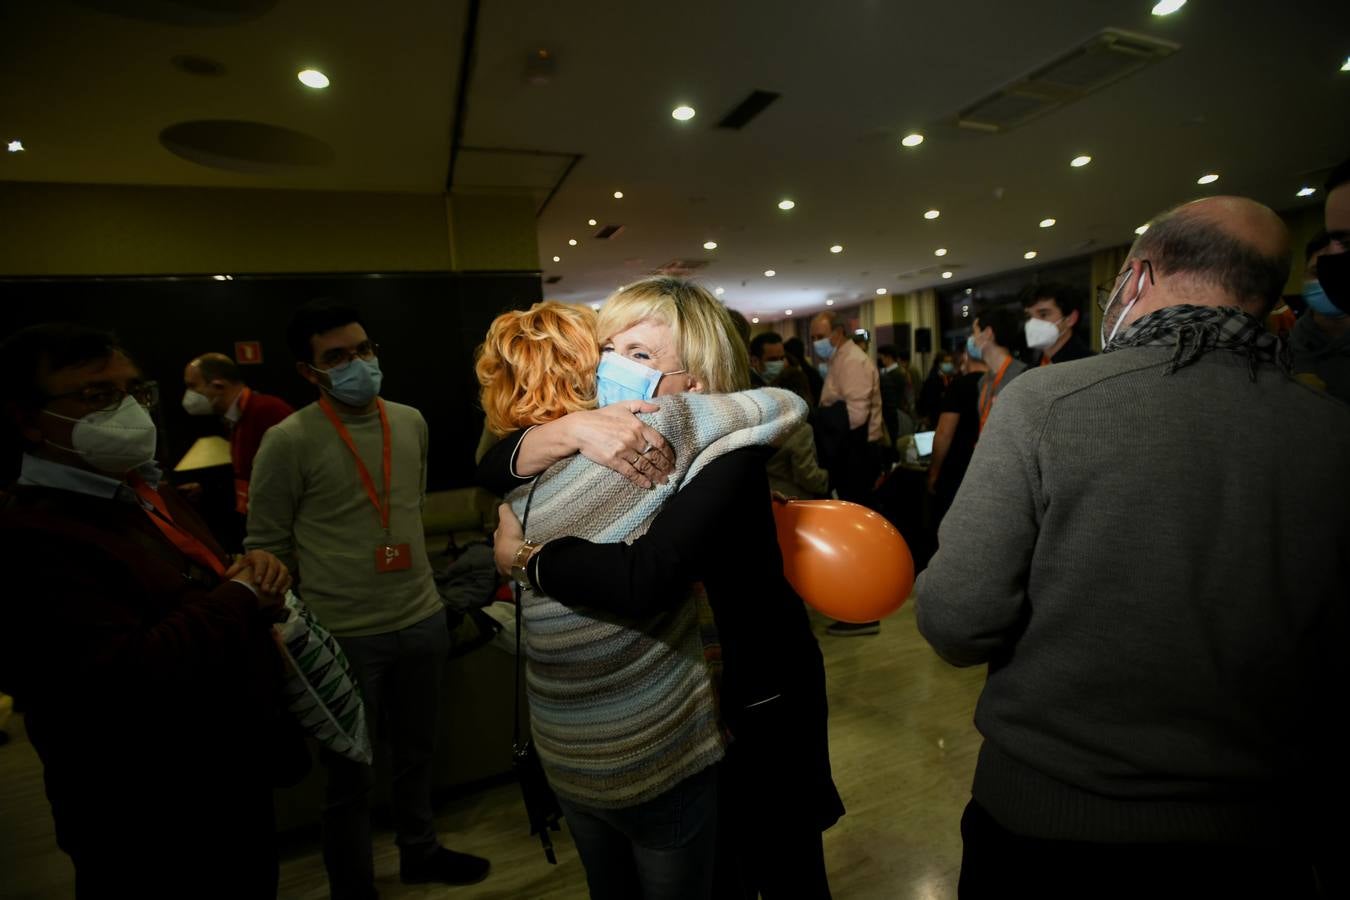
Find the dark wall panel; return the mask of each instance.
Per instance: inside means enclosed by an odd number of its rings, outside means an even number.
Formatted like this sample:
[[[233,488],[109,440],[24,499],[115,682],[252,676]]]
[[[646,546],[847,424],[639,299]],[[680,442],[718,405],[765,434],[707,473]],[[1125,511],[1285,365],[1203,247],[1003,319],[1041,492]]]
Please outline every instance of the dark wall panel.
[[[149,377],[158,379],[162,387],[163,459],[172,465],[199,435],[219,432],[214,420],[189,417],[180,405],[183,367],[194,355],[215,350],[233,356],[235,341],[261,341],[263,364],[242,367],[247,381],[257,389],[281,395],[297,406],[313,401],[314,390],[297,375],[283,336],[292,309],[314,297],[327,297],[356,306],[362,313],[371,337],[380,344],[385,398],[420,408],[429,423],[431,440],[430,487],[433,491],[471,484],[474,452],[482,426],[471,356],[497,313],[539,301],[542,292],[536,273],[423,273],[379,275],[239,276],[228,282],[208,278],[0,279],[1,334],[38,321],[75,320],[114,329]],[[17,461],[10,447],[1,466],[6,481],[14,475]]]

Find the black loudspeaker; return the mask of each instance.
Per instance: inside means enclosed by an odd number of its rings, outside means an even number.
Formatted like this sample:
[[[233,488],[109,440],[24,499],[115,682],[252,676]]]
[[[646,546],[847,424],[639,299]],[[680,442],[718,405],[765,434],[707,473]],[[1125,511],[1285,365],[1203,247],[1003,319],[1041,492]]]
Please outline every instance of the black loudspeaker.
[[[932,353],[932,332],[931,328],[917,328],[914,333],[914,347],[916,353]]]

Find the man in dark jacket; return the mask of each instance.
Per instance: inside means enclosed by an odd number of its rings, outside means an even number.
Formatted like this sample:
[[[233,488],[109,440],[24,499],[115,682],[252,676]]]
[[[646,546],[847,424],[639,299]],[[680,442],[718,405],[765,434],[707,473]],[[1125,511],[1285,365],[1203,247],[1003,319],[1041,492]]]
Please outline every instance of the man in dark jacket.
[[[1288,279],[1289,255],[1286,227],[1270,209],[1248,200],[1219,196],[1160,215],[1136,243],[1102,305],[1105,354],[1070,365],[1030,370],[1007,388],[981,436],[965,484],[941,527],[939,551],[917,585],[917,626],[940,655],[957,665],[990,667],[975,719],[984,739],[964,820],[961,897],[1318,897],[1313,867],[1320,845],[1344,849],[1346,785],[1339,716],[1347,674],[1347,586],[1350,576],[1350,407],[1291,378],[1278,342],[1261,324]],[[1297,447],[1298,467],[1285,459]]]
[[[1302,381],[1350,403],[1350,312],[1333,302],[1319,278],[1319,264],[1325,259],[1328,271],[1335,267],[1350,244],[1350,215],[1346,215],[1345,227],[1337,232],[1337,238],[1324,231],[1314,237],[1305,250],[1305,280],[1302,293],[1307,309],[1297,321],[1289,337],[1294,372]],[[1345,185],[1332,182],[1328,193],[1337,195],[1343,206],[1350,208],[1350,165],[1340,167]],[[1328,199],[1328,221],[1336,212],[1333,199]]]
[[[1082,359],[1093,355],[1088,346],[1076,331],[1080,321],[1082,301],[1078,291],[1064,284],[1048,283],[1030,286],[1023,292],[1021,302],[1026,319],[1025,326],[1026,349],[1021,360],[1030,367],[1043,366]]]
[[[279,706],[283,664],[270,632],[290,576],[273,555],[255,551],[232,565],[192,510],[161,479],[153,459],[158,435],[148,410],[157,394],[110,335],[74,325],[42,325],[21,330],[0,345],[5,411],[25,442],[22,473],[0,515],[0,557],[14,578],[5,594],[4,628],[0,632],[0,686],[25,704],[27,731],[42,761],[59,844],[75,863],[78,897],[270,898],[277,892],[277,860],[273,837],[272,779],[278,763],[299,741]]]

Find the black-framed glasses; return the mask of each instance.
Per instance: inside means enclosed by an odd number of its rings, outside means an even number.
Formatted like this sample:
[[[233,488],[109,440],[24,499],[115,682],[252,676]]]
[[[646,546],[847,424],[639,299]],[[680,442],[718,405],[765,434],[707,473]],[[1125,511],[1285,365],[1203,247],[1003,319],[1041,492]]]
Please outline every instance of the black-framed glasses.
[[[1117,285],[1122,276],[1131,271],[1131,267],[1127,267],[1117,274],[1111,281],[1100,284],[1095,288],[1097,305],[1100,311],[1104,313],[1116,291]],[[1150,285],[1154,284],[1154,276],[1150,260],[1144,258],[1141,262],[1147,274],[1148,280]]]
[[[75,391],[48,396],[48,401],[64,399],[75,399],[92,412],[110,411],[119,407],[127,396],[131,396],[142,406],[148,409],[157,408],[159,401],[159,387],[157,381],[146,381],[137,383],[126,389],[106,384],[90,385]]]
[[[332,348],[321,355],[318,361],[328,369],[339,367],[354,359],[371,360],[380,354],[380,344],[367,340],[352,348]]]

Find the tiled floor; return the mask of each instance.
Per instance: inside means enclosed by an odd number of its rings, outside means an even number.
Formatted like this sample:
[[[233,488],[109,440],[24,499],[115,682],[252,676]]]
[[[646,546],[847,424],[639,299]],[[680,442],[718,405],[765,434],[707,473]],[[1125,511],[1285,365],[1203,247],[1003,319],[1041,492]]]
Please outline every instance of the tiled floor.
[[[966,801],[979,741],[970,719],[984,676],[983,670],[956,670],[942,663],[918,636],[908,605],[884,623],[880,636],[830,639],[822,634],[826,621],[815,619],[827,662],[831,702],[831,744],[836,779],[849,814],[824,837],[833,893],[837,898],[925,900],[954,897],[960,858],[959,817]],[[376,861],[382,898],[585,898],[584,874],[565,830],[556,839],[560,865],[548,866],[535,839],[527,836],[517,788],[507,784],[448,805],[440,811],[439,824],[445,844],[492,858],[495,870],[485,882],[469,888],[405,887],[398,882],[396,851],[388,834],[377,836]],[[0,749],[0,898],[65,898],[73,896],[73,878],[67,859],[54,847],[38,762],[22,734],[21,723],[14,723],[15,740]],[[328,895],[317,845],[295,842],[283,863],[280,896],[289,900],[320,900]]]

